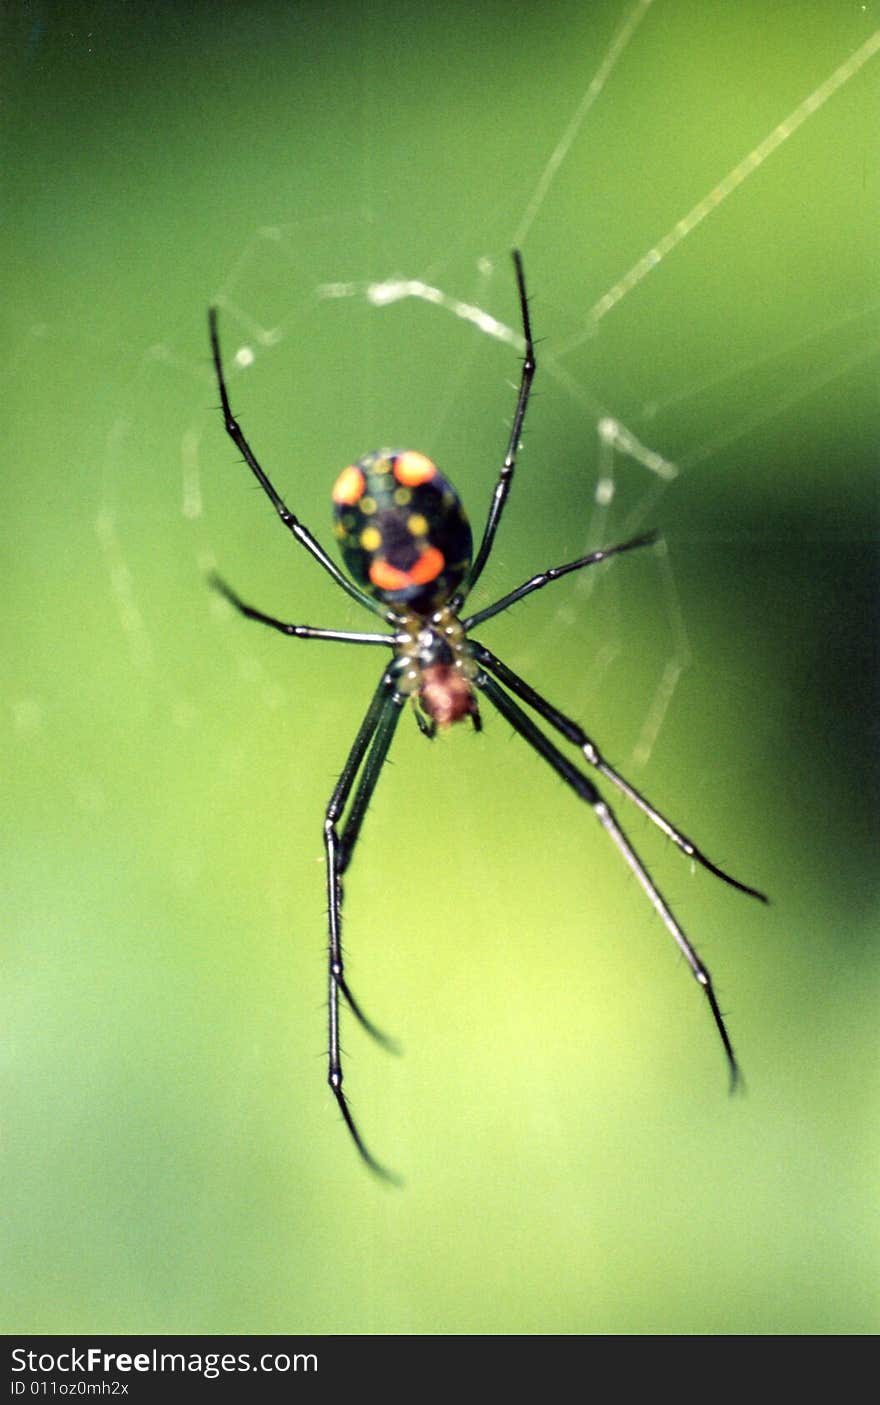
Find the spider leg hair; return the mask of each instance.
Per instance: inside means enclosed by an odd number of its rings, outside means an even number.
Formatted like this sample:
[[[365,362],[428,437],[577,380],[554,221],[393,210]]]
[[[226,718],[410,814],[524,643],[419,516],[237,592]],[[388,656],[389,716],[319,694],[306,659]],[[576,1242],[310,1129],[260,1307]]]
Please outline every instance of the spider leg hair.
[[[712,985],[710,975],[607,804],[589,777],[568,760],[504,689],[488,673],[480,671],[475,678],[475,686],[482,691],[512,726],[591,809],[621,855],[657,914],[678,946],[706,997],[726,1055],[732,1092],[740,1079],[740,1073],[731,1042]]]
[[[659,538],[658,532],[651,531],[612,547],[599,549],[577,559],[559,566],[550,568],[534,576],[490,605],[462,621],[465,630],[469,632],[471,628],[506,610],[515,603],[552,582],[572,572],[604,561],[614,556],[632,550],[655,544]]]
[[[398,723],[404,700],[397,692],[393,673],[388,669],[383,675],[358,732],[326,810],[324,825],[328,903],[329,943],[328,1001],[329,1011],[328,1052],[328,1081],[351,1136],[361,1156],[370,1169],[386,1181],[397,1182],[398,1178],[370,1154],[358,1130],[342,1088],[343,1076],[340,1042],[339,994],[368,1033],[392,1051],[396,1045],[368,1019],[352,994],[345,979],[342,946],[343,874],[350,863],[363,821]],[[339,832],[339,825],[356,781],[351,807]]]
[[[394,648],[395,636],[388,634],[375,634],[358,631],[339,631],[289,623],[280,620],[246,604],[228,584],[216,572],[209,575],[209,584],[223,596],[229,604],[245,617],[266,625],[289,637],[304,639],[316,639],[361,644],[380,644]]]
[[[390,621],[392,617],[389,611],[359,588],[337,567],[315,538],[286,505],[258,461],[231,409],[223,368],[219,337],[217,308],[211,307],[208,314],[212,355],[221,401],[225,429],[270,501],[283,524],[343,590],[364,607]]]
[[[457,614],[463,601],[477,582],[489,557],[514,476],[518,449],[536,364],[522,259],[517,249],[512,254],[516,277],[525,350],[513,422],[507,448],[494,489],[481,543],[465,583],[450,603],[452,611]]]
[[[694,842],[677,829],[633,786],[604,759],[596,745],[576,722],[564,715],[482,645],[471,640],[474,655],[480,664],[582,752],[586,761],[608,780],[649,818],[676,846],[679,850],[729,886],[764,903],[770,902],[765,894],[730,875],[710,860]]]

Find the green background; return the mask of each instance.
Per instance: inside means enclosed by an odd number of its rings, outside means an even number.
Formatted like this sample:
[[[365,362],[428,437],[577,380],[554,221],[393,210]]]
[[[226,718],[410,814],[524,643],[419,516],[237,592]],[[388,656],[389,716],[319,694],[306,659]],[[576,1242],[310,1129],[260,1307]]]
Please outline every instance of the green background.
[[[3,1330],[38,1333],[866,1333],[878,1328],[875,810],[878,56],[865,63],[585,335],[589,309],[877,30],[877,5],[657,2],[642,13],[618,4],[19,4],[3,10],[3,629]],[[348,971],[365,1008],[406,1047],[396,1060],[346,1021],[347,1087],[369,1145],[406,1178],[402,1192],[377,1183],[360,1164],[326,1088],[322,809],[376,682],[378,651],[290,642],[235,617],[204,585],[215,565],[250,602],[295,621],[352,629],[369,623],[282,531],[222,432],[207,354],[205,307],[219,302],[234,404],[281,492],[329,546],[328,488],[343,465],[381,443],[408,444],[433,456],[481,520],[512,414],[518,347],[455,314],[455,298],[516,328],[512,242],[522,242],[541,364],[514,492],[479,603],[585,549],[655,525],[668,546],[557,585],[479,631],[487,644],[583,722],[616,763],[719,862],[772,895],[766,910],[691,867],[639,814],[616,809],[712,972],[747,1079],[747,1095],[728,1099],[722,1050],[688,969],[591,816],[496,715],[427,745],[405,715],[347,886]],[[598,420],[610,414],[681,472],[666,483],[627,454],[613,455],[614,501],[597,512]],[[569,130],[627,15],[640,19],[582,120]],[[394,276],[443,293],[377,305],[364,290]],[[640,740],[677,675],[653,742]]]

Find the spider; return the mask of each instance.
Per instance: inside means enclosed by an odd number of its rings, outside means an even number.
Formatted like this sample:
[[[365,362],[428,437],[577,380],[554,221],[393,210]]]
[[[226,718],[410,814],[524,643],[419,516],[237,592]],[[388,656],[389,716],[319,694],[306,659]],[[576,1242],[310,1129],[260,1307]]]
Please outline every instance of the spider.
[[[390,633],[335,630],[285,622],[247,604],[217,575],[210,582],[240,614],[291,637],[388,648],[391,653],[326,808],[324,824],[329,930],[329,1084],[351,1137],[364,1162],[382,1178],[397,1180],[368,1150],[345,1096],[340,1041],[340,996],[367,1033],[389,1048],[394,1044],[367,1018],[345,979],[342,949],[343,877],[351,863],[364,820],[404,706],[409,702],[424,737],[468,720],[477,732],[482,727],[478,696],[485,698],[594,814],[680,950],[707,1000],[726,1058],[732,1092],[741,1074],[707,969],[589,774],[565,755],[520,704],[524,704],[581,754],[586,763],[648,817],[684,854],[730,886],[765,903],[767,896],[723,871],[608,763],[586,732],[471,636],[469,631],[564,576],[657,541],[653,531],[540,572],[486,606],[462,618],[462,608],[488,563],[511,486],[536,364],[522,257],[512,252],[525,350],[511,432],[475,557],[470,526],[456,490],[425,455],[408,449],[382,448],[344,469],[332,489],[336,534],[349,575],[342,572],[277,493],[231,411],[222,363],[216,307],[208,311],[211,345],[226,430],[287,529],[344,592],[390,627]]]

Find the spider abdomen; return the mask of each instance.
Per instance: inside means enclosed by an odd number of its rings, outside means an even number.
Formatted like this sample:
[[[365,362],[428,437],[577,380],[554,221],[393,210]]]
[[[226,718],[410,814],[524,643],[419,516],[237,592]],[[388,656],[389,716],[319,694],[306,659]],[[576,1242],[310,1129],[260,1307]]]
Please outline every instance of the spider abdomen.
[[[447,602],[464,580],[471,566],[472,532],[456,490],[425,455],[411,450],[382,449],[367,455],[341,472],[333,488],[335,531],[346,566],[354,579],[376,598],[426,616]]]

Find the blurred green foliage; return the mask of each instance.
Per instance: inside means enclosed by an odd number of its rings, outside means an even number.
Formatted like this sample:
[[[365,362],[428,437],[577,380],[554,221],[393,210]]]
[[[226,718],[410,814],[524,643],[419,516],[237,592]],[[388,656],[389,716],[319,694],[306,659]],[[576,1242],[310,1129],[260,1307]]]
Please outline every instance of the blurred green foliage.
[[[625,4],[561,4],[516,13],[507,5],[305,4],[11,5],[4,23],[7,322],[4,334],[5,712],[3,1329],[16,1332],[617,1333],[862,1333],[876,1330],[876,709],[877,61],[867,63],[583,339],[589,308],[869,37],[860,7],[650,5],[577,129],[569,127],[629,12]],[[563,582],[482,630],[487,643],[587,726],[615,762],[719,861],[772,894],[769,913],[689,867],[643,820],[616,808],[714,975],[748,1082],[748,1096],[728,1100],[723,1059],[702,996],[595,821],[496,717],[427,746],[405,717],[346,888],[350,977],[368,1011],[406,1046],[394,1060],[346,1023],[349,1092],[370,1145],[407,1178],[400,1194],[376,1184],[359,1164],[324,1085],[322,810],[375,683],[373,652],[289,643],[231,616],[204,586],[215,563],[248,601],[301,622],[353,628],[357,611],[285,537],[222,433],[207,355],[205,307],[220,302],[236,409],[281,491],[329,544],[328,488],[344,463],[383,443],[406,443],[435,457],[480,522],[512,414],[517,350],[454,313],[453,298],[516,327],[511,241],[522,238],[541,364],[513,498],[481,600],[636,525],[661,528],[669,556],[633,554],[590,584]],[[627,456],[615,456],[615,499],[595,516],[601,416],[612,415],[682,472],[666,485]],[[444,293],[375,305],[365,287],[397,276]],[[683,668],[645,765],[631,759],[676,666]]]

